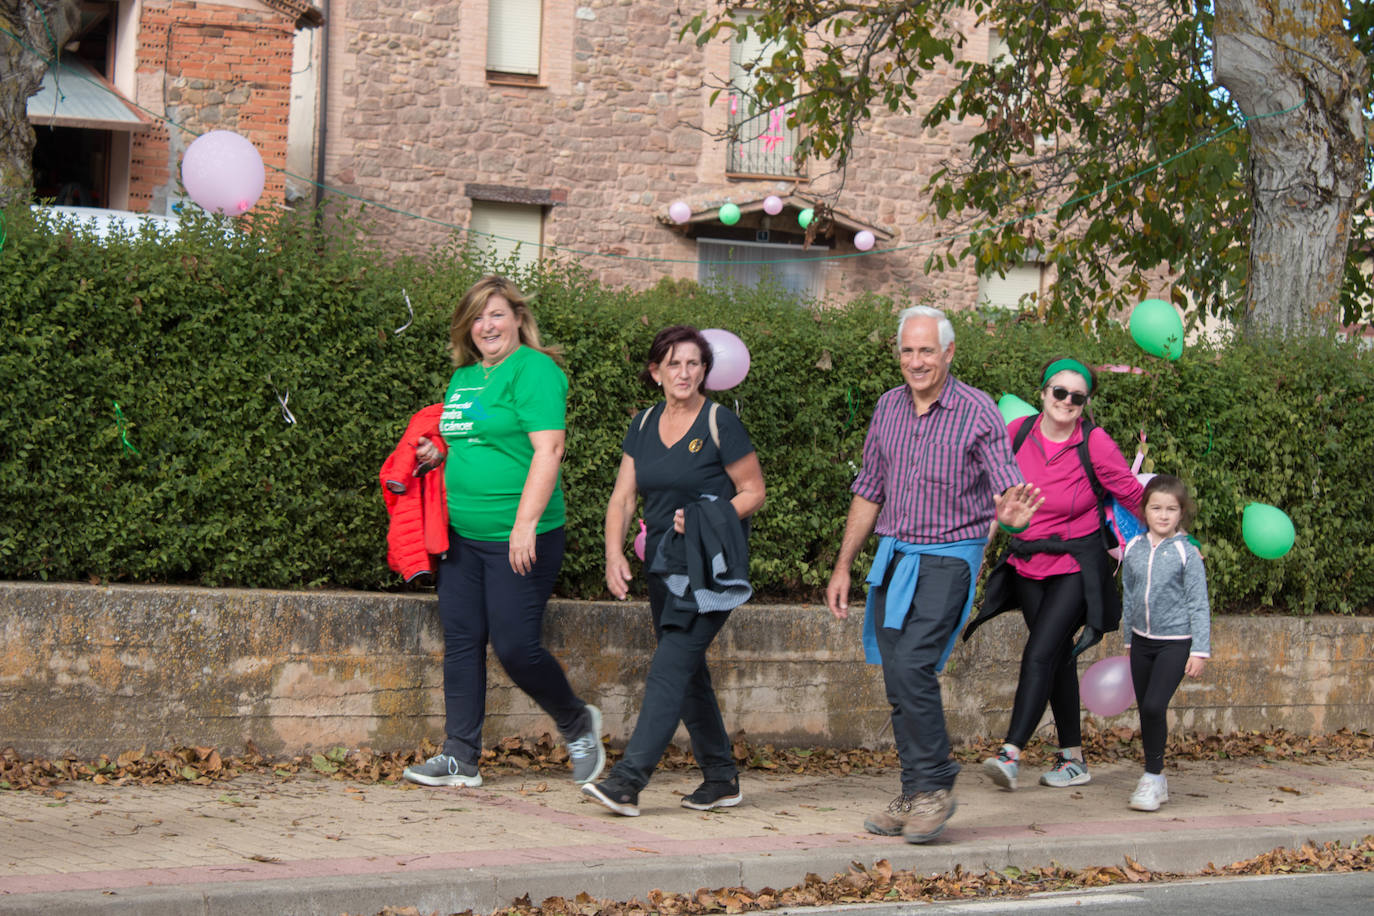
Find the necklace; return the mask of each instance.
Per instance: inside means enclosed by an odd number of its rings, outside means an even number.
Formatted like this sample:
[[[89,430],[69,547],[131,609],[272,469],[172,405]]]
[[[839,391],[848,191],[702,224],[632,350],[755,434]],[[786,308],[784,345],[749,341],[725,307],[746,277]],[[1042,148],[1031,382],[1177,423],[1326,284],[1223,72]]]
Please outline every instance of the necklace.
[[[482,368],[484,381],[488,380],[493,372],[511,355],[508,353],[495,363],[489,366],[482,362],[478,361]]]

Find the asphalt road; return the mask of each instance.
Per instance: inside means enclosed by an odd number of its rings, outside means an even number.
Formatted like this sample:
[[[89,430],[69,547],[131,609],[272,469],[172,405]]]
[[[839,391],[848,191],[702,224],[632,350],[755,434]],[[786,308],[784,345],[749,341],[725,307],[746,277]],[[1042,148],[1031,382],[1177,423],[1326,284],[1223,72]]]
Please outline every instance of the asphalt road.
[[[1307,914],[1326,916],[1367,916],[1374,911],[1374,871],[1250,877],[1234,877],[1120,886],[1092,890],[1038,894],[1022,898],[962,902],[910,903],[791,909],[782,912],[796,916],[978,916],[1062,910],[1105,916],[1144,916],[1160,912],[1172,916],[1303,916]]]

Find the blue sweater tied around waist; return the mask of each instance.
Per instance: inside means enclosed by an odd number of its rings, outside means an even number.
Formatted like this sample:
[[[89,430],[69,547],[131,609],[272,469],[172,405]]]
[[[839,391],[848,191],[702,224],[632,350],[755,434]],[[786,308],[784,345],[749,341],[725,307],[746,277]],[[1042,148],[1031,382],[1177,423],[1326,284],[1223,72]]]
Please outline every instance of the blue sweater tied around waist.
[[[987,538],[978,538],[938,544],[915,544],[884,535],[879,541],[877,553],[866,580],[869,587],[865,610],[863,641],[866,661],[871,664],[882,664],[876,634],[878,611],[874,590],[888,580],[881,622],[885,628],[900,629],[910,611],[916,591],[921,555],[951,556],[964,560],[970,569],[968,594],[957,625],[953,628],[936,667],[937,672],[943,671],[961,630],[969,618],[975,594],[977,576],[982,563]],[[887,570],[892,566],[890,578]]]

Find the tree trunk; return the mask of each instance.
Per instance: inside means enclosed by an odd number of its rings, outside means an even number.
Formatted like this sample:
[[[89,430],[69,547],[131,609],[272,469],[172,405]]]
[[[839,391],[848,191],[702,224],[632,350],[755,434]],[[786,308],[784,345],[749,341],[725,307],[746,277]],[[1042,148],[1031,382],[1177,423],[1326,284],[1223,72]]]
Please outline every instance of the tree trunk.
[[[26,105],[28,99],[38,91],[44,72],[79,25],[79,0],[0,0],[0,72],[0,207],[30,199],[33,189],[32,160],[36,135],[27,120]]]
[[[1249,120],[1253,222],[1243,327],[1247,336],[1264,330],[1290,336],[1330,333],[1339,322],[1341,288],[1354,204],[1365,175],[1365,129],[1362,108],[1367,65],[1344,27],[1339,0],[1215,0],[1215,77],[1231,94]],[[1289,108],[1288,113],[1263,117]]]

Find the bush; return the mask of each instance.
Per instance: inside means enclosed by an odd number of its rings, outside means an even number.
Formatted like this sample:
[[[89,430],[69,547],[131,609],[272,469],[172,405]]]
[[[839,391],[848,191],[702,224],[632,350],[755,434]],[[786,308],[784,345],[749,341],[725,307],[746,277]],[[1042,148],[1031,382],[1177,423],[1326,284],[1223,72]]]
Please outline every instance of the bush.
[[[454,246],[422,258],[383,258],[357,216],[336,216],[326,236],[310,220],[288,216],[226,233],[218,222],[192,219],[174,239],[117,237],[102,244],[73,230],[50,231],[20,207],[7,212],[8,239],[0,253],[0,380],[12,404],[0,419],[0,577],[192,583],[257,587],[398,588],[385,563],[385,518],[376,473],[415,410],[442,397],[451,369],[445,345],[451,307],[485,266]],[[1152,465],[1190,480],[1201,502],[1195,533],[1204,545],[1215,608],[1350,612],[1374,604],[1368,469],[1374,441],[1374,379],[1368,354],[1323,341],[1192,347],[1177,364],[1145,356],[1120,331],[1091,339],[1078,329],[958,315],[957,376],[996,395],[1008,390],[1035,402],[1038,366],[1051,354],[1072,352],[1094,363],[1134,363],[1148,374],[1105,374],[1093,409],[1130,457],[1136,430],[1147,430]],[[654,332],[670,322],[731,328],[748,342],[753,365],[746,381],[717,399],[740,412],[763,462],[769,499],[753,528],[753,577],[762,595],[819,600],[838,545],[869,414],[880,392],[901,383],[893,355],[895,303],[875,296],[827,310],[803,308],[773,290],[718,292],[667,279],[645,293],[607,289],[578,267],[552,264],[532,274],[513,271],[533,300],[544,337],[563,346],[571,385],[565,483],[569,508],[568,549],[559,590],[570,597],[603,594],[601,524],[627,421],[655,395],[634,378]],[[1284,507],[1298,528],[1297,546],[1281,561],[1259,561],[1240,541],[1240,512],[1253,499]]]

